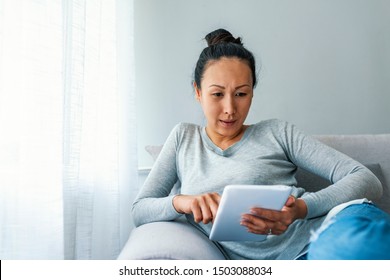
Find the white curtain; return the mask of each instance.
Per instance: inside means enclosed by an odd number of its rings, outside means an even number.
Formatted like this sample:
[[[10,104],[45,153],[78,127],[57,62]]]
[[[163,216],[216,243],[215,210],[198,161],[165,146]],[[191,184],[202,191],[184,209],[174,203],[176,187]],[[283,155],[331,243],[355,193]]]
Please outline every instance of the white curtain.
[[[0,0],[0,212],[0,259],[115,259],[131,231],[130,207],[137,185],[135,125],[135,109],[132,42],[132,0]]]

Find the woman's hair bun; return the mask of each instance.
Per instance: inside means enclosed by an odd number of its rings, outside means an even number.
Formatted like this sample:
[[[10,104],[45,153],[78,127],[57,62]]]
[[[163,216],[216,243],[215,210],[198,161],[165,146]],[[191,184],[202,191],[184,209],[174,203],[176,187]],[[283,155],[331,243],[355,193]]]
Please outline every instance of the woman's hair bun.
[[[242,46],[241,38],[240,37],[236,38],[234,38],[232,34],[228,31],[224,29],[218,29],[214,31],[213,31],[206,35],[205,39],[206,39],[208,46],[210,46],[223,43],[233,43],[238,44]]]

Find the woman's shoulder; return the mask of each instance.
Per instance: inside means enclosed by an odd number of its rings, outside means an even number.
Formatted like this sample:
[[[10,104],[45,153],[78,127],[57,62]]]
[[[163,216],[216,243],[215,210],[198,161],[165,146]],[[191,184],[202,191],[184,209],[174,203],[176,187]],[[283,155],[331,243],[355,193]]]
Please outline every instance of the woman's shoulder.
[[[175,137],[179,142],[183,140],[185,138],[190,138],[196,135],[200,135],[201,133],[202,127],[198,125],[192,123],[180,122],[174,126],[171,132],[171,135],[175,135]]]
[[[254,128],[255,129],[263,130],[264,129],[282,129],[292,125],[292,124],[284,120],[283,120],[275,118],[271,119],[268,119],[260,121],[252,125]]]
[[[275,119],[271,119],[263,120],[259,122],[252,125],[252,133],[255,138],[262,137],[277,139],[278,142],[283,142],[290,141],[295,138],[300,134],[295,125],[285,120],[273,118]]]
[[[174,149],[176,149],[184,143],[186,142],[190,142],[191,140],[196,139],[196,135],[200,135],[201,133],[201,126],[189,123],[181,122],[174,125],[174,126],[171,130],[164,144],[164,145],[177,147]]]
[[[181,132],[187,132],[196,131],[200,131],[202,127],[196,124],[183,122],[180,122],[174,126],[173,131],[180,133]]]

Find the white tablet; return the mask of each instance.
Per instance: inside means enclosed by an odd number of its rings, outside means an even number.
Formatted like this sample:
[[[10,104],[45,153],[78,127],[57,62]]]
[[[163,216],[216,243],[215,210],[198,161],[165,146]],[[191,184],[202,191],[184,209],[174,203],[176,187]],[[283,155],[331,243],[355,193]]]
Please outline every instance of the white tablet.
[[[280,185],[228,185],[224,189],[218,209],[210,234],[209,239],[216,241],[262,241],[266,239],[267,235],[261,235],[248,232],[246,227],[240,225],[241,218],[242,214],[249,213],[251,208],[258,207],[275,210],[280,210],[284,205],[291,193],[292,189],[290,186]]]

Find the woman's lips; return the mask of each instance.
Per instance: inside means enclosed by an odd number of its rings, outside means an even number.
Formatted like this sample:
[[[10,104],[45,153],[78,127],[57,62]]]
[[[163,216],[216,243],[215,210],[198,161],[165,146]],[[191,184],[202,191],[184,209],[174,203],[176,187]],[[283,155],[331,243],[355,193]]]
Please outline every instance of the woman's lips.
[[[237,120],[220,120],[221,124],[225,127],[230,127],[234,125],[236,121]]]

